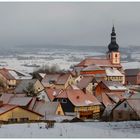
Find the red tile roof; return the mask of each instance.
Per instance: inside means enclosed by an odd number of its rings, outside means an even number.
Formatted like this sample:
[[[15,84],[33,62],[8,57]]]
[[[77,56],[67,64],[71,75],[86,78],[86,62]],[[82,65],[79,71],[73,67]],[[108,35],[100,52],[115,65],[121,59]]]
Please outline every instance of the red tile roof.
[[[77,87],[79,87],[81,89],[86,88],[90,82],[93,82],[91,81],[95,78],[92,76],[85,76],[77,83]]]
[[[53,101],[58,94],[61,90],[61,89],[50,88],[46,88],[45,90],[49,99],[51,100],[49,101]]]
[[[31,102],[32,98],[33,97],[12,97],[8,103],[8,104],[20,106],[26,106]]]
[[[8,69],[2,68],[4,69],[0,69],[0,73],[8,80],[15,80],[15,78],[9,73]]]
[[[74,106],[88,106],[97,105],[101,105],[99,101],[94,97],[96,96],[94,96],[89,93],[85,93],[81,90],[75,89],[73,90],[67,90],[68,99],[71,101]]]
[[[115,64],[113,65],[110,60],[106,58],[94,57],[89,57],[85,59],[75,66],[78,67],[84,67],[95,64],[95,65],[100,66],[109,66],[112,67],[110,66],[117,67],[121,67],[123,66],[116,64],[118,65]]]
[[[61,90],[63,91],[60,91],[56,98],[68,98],[66,90]]]
[[[14,95],[14,94],[3,93],[0,98],[0,101],[3,101],[3,104],[6,104],[10,101],[11,97],[15,96]]]
[[[69,73],[64,74],[66,73],[62,74],[48,74],[43,78],[42,83],[45,87],[49,84],[50,84],[50,82],[54,83],[55,84],[62,85],[66,83],[70,75]]]
[[[1,115],[11,110],[13,110],[13,109],[18,107],[28,111],[36,114],[43,117],[43,115],[28,109],[23,108],[19,106],[15,105],[4,104],[4,105],[0,107],[0,115]]]

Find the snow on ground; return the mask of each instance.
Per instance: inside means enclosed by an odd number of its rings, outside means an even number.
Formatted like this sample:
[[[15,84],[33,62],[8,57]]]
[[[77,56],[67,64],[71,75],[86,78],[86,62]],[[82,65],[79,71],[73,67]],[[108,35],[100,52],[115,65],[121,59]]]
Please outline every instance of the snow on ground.
[[[124,62],[126,63],[122,63],[122,65],[124,69],[133,68],[140,68],[140,62]]]
[[[94,122],[66,123],[55,123],[54,128],[45,129],[45,123],[24,124],[18,124],[2,125],[0,129],[0,137],[3,138],[62,138],[60,137],[65,138],[140,138],[140,121],[136,121],[132,122],[133,121],[129,122]]]

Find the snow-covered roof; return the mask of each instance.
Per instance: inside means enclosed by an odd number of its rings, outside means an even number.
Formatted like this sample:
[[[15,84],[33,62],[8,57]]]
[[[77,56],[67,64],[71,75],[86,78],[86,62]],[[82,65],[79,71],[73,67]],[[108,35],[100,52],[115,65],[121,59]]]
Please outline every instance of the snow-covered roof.
[[[128,89],[124,86],[114,85],[115,86],[111,85],[113,86],[108,86],[110,90],[126,90]]]
[[[111,90],[124,90],[124,91],[128,89],[125,87],[125,85],[124,87],[122,83],[113,81],[107,81],[103,80],[102,83]]]
[[[106,74],[108,76],[123,76],[123,75],[120,71],[115,68],[105,68]]]
[[[8,71],[15,79],[19,80],[17,79],[31,79],[32,77],[30,75],[24,74],[20,72],[18,72],[14,70],[10,70]]]
[[[25,106],[29,104],[32,99],[32,97],[12,97],[9,102],[8,104],[12,105]]]

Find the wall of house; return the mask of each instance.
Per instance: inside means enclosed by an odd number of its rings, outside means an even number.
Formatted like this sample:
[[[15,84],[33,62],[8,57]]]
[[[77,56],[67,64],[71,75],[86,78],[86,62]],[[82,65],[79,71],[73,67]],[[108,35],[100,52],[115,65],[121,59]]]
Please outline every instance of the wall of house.
[[[137,84],[137,76],[126,76],[125,81],[126,84],[130,84],[135,85]]]
[[[82,71],[80,72],[81,76],[83,74],[105,74],[105,70],[94,70],[92,71]]]
[[[39,120],[42,118],[40,116],[36,114],[29,111],[23,109],[19,107],[16,108],[5,113],[1,115],[0,116],[0,120],[7,121],[9,120],[7,119],[16,118],[18,119],[19,122],[20,118],[28,118],[30,120]]]
[[[86,89],[89,93],[93,94],[93,84],[91,83],[89,83]]]
[[[120,52],[112,52],[111,54],[111,58],[112,64],[120,64]]]
[[[75,107],[75,111],[74,109],[75,113],[76,111],[77,117],[85,119],[88,118],[89,119],[90,118],[95,119],[99,119],[100,115],[100,106],[98,105],[94,106],[89,106],[85,107],[87,106]]]
[[[100,93],[107,92],[109,91],[103,83],[101,83],[97,85],[95,89],[95,95],[96,97],[100,95],[102,94]]]
[[[42,84],[41,84],[39,80],[37,80],[34,86],[35,90],[35,93],[37,93],[43,90],[44,90],[44,88]]]
[[[56,111],[57,116],[58,115],[64,115],[63,109],[62,108],[60,103]]]
[[[106,79],[106,81],[113,81],[122,82],[120,83],[124,84],[124,76],[107,76]]]
[[[12,86],[15,87],[16,85],[16,80],[7,80],[0,72],[0,79],[3,83],[5,88],[8,88],[6,89],[11,88],[8,86]]]
[[[0,72],[0,78],[1,82],[5,85],[3,86],[7,88],[7,80]]]
[[[70,99],[64,98],[58,98],[60,99],[57,98],[53,100],[56,101],[57,101],[61,103],[62,108],[65,114],[65,112],[74,112],[74,105],[68,100]],[[65,99],[66,102],[64,102]]]
[[[114,109],[112,113],[112,117],[113,121],[124,121],[127,120],[125,121],[130,120],[137,120],[138,118],[137,114],[136,113],[129,105],[125,100],[123,103],[122,103]]]

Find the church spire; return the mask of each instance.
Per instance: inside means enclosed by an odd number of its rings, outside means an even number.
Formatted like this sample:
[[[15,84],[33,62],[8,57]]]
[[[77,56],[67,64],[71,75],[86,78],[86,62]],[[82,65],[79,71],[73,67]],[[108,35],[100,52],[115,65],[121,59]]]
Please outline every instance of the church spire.
[[[117,43],[116,42],[116,36],[114,24],[113,24],[111,36],[111,41],[109,45],[108,46],[109,52],[115,51],[116,53],[118,51],[119,47]]]

